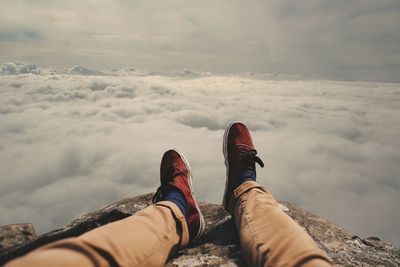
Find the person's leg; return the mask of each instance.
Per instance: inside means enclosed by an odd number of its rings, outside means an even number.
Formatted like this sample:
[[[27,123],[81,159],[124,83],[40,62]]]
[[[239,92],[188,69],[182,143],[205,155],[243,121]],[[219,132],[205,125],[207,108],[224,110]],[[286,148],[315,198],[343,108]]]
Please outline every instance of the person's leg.
[[[255,181],[246,181],[236,189],[234,193],[235,203],[233,213],[235,223],[240,235],[240,239],[242,250],[247,262],[253,266],[301,266],[314,266],[310,265],[314,259],[322,259],[325,265],[330,266],[329,260],[325,253],[320,249],[314,241],[303,229],[303,228],[282,211],[277,202],[270,193],[269,193]]]
[[[192,177],[190,167],[184,156],[173,150],[169,150],[164,155],[161,163],[160,172],[161,185],[158,189],[153,199],[154,204],[125,219],[97,228],[78,237],[66,239],[51,243],[8,263],[5,267],[36,266],[147,266],[160,266],[164,265],[169,256],[173,254],[176,250],[186,245],[192,240],[199,238],[204,230],[204,221],[193,194],[192,183]]]
[[[125,219],[108,224],[88,232],[78,237],[66,239],[54,242],[39,248],[24,256],[16,259],[8,263],[5,267],[24,266],[116,266],[162,266],[166,261],[170,253],[181,247],[185,246],[189,241],[189,234],[186,219],[178,207],[170,201],[164,201],[152,205]]]
[[[258,157],[247,128],[242,123],[232,123],[225,132],[223,149],[227,173],[225,192],[223,202],[226,209],[233,215],[238,232],[244,257],[247,263],[252,266],[314,266],[318,264],[331,266],[329,259],[313,240],[299,225],[283,212],[272,195],[256,182],[255,162],[259,163],[263,167],[262,161]]]

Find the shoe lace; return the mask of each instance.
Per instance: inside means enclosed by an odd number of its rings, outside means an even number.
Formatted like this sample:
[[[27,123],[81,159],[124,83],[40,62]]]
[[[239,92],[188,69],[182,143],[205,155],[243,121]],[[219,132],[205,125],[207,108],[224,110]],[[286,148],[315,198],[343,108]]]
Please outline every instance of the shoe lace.
[[[178,176],[185,174],[188,170],[181,171],[179,168],[176,168],[171,166],[167,171],[167,178],[162,180],[161,183],[162,184],[158,187],[156,192],[152,199],[152,203],[155,203],[162,200],[163,198],[163,194],[170,185],[170,182],[175,183],[175,181],[174,179]],[[184,178],[183,180],[187,185],[187,183]]]
[[[241,144],[237,144],[239,145],[236,145],[240,151],[242,161],[243,161],[248,164],[254,164],[255,162],[259,164],[262,167],[264,167],[264,163],[263,162],[257,155],[257,151],[249,146],[247,145]]]

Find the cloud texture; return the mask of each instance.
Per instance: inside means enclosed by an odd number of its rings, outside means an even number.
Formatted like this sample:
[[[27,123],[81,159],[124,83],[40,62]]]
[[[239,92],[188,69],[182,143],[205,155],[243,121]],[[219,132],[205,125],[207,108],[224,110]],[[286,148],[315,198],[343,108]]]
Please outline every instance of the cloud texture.
[[[186,155],[192,166],[195,190],[200,201],[221,203],[224,186],[225,170],[222,153],[222,135],[229,122],[239,120],[245,122],[250,129],[257,149],[267,167],[258,170],[258,180],[278,199],[289,201],[331,220],[360,236],[378,236],[399,245],[400,238],[398,204],[400,200],[400,120],[400,84],[309,80],[286,76],[269,76],[248,73],[244,75],[219,75],[188,70],[176,72],[151,72],[129,68],[108,71],[96,71],[77,66],[63,71],[42,68],[23,63],[2,65],[0,79],[0,225],[31,221],[40,234],[62,226],[86,212],[99,208],[121,198],[154,191],[158,185],[160,160],[164,150],[175,147]]]
[[[255,72],[304,75],[342,80],[399,81],[400,65],[400,35],[399,24],[400,4],[398,0],[377,1],[373,0],[340,0],[332,1],[310,0],[297,1],[283,0],[278,1],[268,0],[247,2],[222,0],[185,1],[171,0],[158,1],[150,0],[109,0],[100,2],[91,0],[54,1],[50,0],[3,0],[0,12],[0,63],[19,60],[35,62],[43,67],[49,65],[59,68],[75,65],[82,65],[94,68],[115,68],[133,64],[142,68],[172,70],[191,68],[226,73],[251,71]]]

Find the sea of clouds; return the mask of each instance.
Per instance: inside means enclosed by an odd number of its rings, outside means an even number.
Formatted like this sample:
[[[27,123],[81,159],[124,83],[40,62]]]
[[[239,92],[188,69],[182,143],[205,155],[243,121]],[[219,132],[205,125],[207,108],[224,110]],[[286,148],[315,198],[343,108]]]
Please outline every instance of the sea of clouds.
[[[188,69],[178,72],[162,72],[139,70],[129,68],[107,71],[92,70],[79,66],[60,71],[49,68],[39,68],[32,64],[16,62],[1,65],[0,81],[0,224],[31,222],[39,234],[60,227],[85,213],[102,207],[124,197],[130,197],[155,191],[159,183],[159,165],[163,152],[173,147],[185,154],[192,166],[195,190],[198,200],[221,204],[225,178],[225,169],[222,151],[222,137],[226,126],[232,121],[243,121],[250,129],[257,149],[266,166],[258,171],[258,180],[278,199],[288,201],[333,221],[361,237],[376,236],[400,245],[400,214],[397,206],[400,202],[400,84],[394,83],[350,82],[313,80],[290,76],[252,74],[225,75],[193,71]]]

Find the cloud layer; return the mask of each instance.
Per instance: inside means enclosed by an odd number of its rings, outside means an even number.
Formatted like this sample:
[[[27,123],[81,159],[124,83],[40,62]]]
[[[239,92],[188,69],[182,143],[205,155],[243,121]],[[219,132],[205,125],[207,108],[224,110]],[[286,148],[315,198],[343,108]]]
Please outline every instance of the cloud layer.
[[[229,122],[239,120],[247,124],[266,167],[258,170],[258,179],[278,199],[289,201],[329,219],[362,237],[375,236],[399,244],[400,234],[398,227],[400,220],[397,205],[400,201],[399,163],[400,159],[400,84],[309,80],[286,76],[268,76],[249,73],[245,75],[219,75],[188,70],[176,72],[151,72],[129,68],[118,69],[109,72],[92,70],[77,66],[63,71],[39,68],[32,64],[10,63],[1,67],[0,84],[0,225],[21,222],[32,222],[39,233],[62,226],[86,212],[99,208],[121,198],[154,191],[158,185],[160,159],[165,150],[175,147],[186,155],[191,164],[197,196],[202,201],[221,203],[224,185],[225,171],[222,153],[222,135]]]

